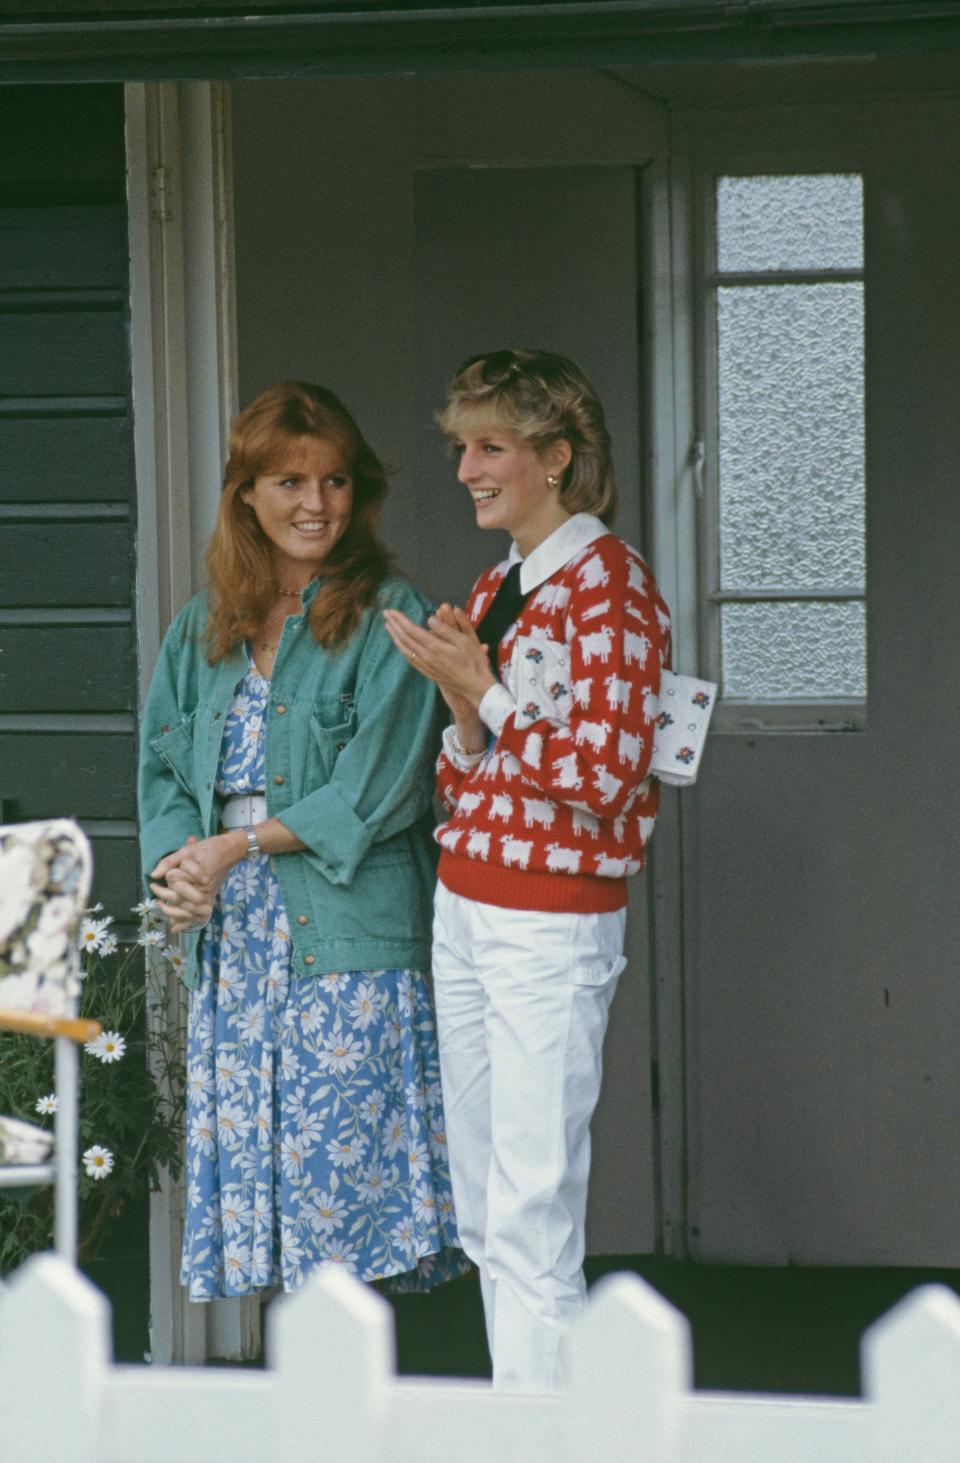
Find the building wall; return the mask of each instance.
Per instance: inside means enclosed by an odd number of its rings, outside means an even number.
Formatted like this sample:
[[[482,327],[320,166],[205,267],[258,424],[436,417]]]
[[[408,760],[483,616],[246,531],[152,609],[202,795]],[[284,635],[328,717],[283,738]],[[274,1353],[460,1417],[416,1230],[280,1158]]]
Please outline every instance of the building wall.
[[[65,815],[78,817],[93,841],[96,875],[94,897],[121,918],[138,898],[134,795],[136,675],[133,591],[135,530],[128,345],[129,314],[122,89],[111,87],[0,88],[0,306],[0,816],[4,822]]]

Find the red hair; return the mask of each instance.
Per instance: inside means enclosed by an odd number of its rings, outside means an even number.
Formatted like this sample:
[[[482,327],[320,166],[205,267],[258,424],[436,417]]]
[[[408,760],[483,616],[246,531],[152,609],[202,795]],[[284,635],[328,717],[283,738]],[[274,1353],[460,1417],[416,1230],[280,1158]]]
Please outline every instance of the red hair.
[[[335,444],[343,451],[354,486],[350,524],[322,565],[324,578],[309,610],[309,625],[316,641],[333,649],[347,642],[391,567],[391,559],[378,534],[379,511],[387,492],[386,471],[363,437],[354,419],[333,393],[317,385],[291,380],[267,388],[239,415],[231,427],[228,457],[216,524],[205,556],[210,605],[205,639],[208,662],[214,664],[242,640],[255,638],[276,595],[269,543],[253,511],[241,496],[259,477],[283,465],[283,459],[308,437]]]

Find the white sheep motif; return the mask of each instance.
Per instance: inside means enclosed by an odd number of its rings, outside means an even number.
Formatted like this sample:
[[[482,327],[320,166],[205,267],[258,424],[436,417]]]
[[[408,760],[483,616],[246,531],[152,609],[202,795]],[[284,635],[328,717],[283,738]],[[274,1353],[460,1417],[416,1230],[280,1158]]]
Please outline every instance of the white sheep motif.
[[[514,809],[513,800],[509,795],[496,793],[492,795],[488,816],[491,820],[500,819],[506,822],[512,818]]]
[[[603,722],[596,723],[588,721],[580,721],[576,726],[574,736],[575,742],[579,747],[588,742],[598,752],[603,748],[607,741],[612,728],[609,723]]]
[[[491,834],[487,831],[471,830],[466,847],[466,854],[471,857],[478,857],[482,860],[488,860]]]
[[[554,764],[555,780],[557,786],[562,789],[569,790],[577,790],[582,786],[583,780],[579,773],[577,753],[571,752],[567,756],[557,759]]]
[[[621,878],[626,876],[630,868],[630,861],[623,858],[610,857],[605,855],[596,855],[597,865],[596,872],[598,876]]]
[[[609,773],[604,767],[596,767],[594,771],[594,781],[596,789],[600,793],[602,801],[606,803],[612,802],[623,786],[622,780]]]
[[[486,794],[467,791],[463,791],[460,795],[457,806],[458,813],[470,815],[474,813],[480,806],[483,802]]]
[[[656,821],[655,817],[640,816],[638,819],[638,825],[641,838],[646,843],[652,835]]]
[[[600,556],[595,554],[583,564],[579,572],[579,581],[584,588],[589,589],[605,586],[609,580],[609,573],[606,569]]]
[[[521,774],[521,764],[514,754],[504,751],[501,755],[501,772],[504,779],[508,781]]]
[[[628,561],[628,587],[643,594],[647,593],[648,586],[646,570],[642,562],[631,557]]]
[[[625,630],[623,639],[625,660],[627,664],[636,663],[641,666],[645,665],[651,643],[648,637],[643,634],[638,635],[629,630]]]
[[[439,835],[439,840],[444,847],[449,849],[454,850],[463,832],[463,828],[453,828],[451,829],[446,829]]]
[[[543,737],[537,733],[531,733],[526,737],[523,752],[523,761],[535,769],[540,769],[543,747]]]
[[[547,846],[547,867],[550,871],[576,874],[579,870],[579,866],[581,855],[579,851],[567,849],[552,843]]]
[[[645,722],[650,723],[656,718],[659,708],[659,699],[656,693],[650,691],[646,691],[644,697],[642,712]]]
[[[607,613],[611,607],[611,601],[607,599],[589,607],[583,611],[580,617],[583,622],[589,621]]]
[[[589,704],[592,694],[593,682],[592,678],[588,677],[573,682],[572,687],[572,693],[574,701],[579,707],[584,708]]]
[[[618,740],[618,760],[629,764],[632,768],[636,768],[639,762],[642,748],[641,738],[621,729]]]
[[[603,626],[600,630],[588,633],[580,637],[579,644],[580,651],[585,664],[590,664],[594,658],[599,658],[601,662],[606,662],[609,658],[612,646],[612,632],[610,626]]]
[[[547,583],[540,589],[535,597],[534,602],[537,606],[546,609],[556,609],[561,610],[565,608],[569,602],[571,594],[570,588],[564,585]]]
[[[524,825],[529,828],[538,825],[547,828],[552,827],[556,816],[556,805],[549,800],[521,798],[524,809]]]
[[[596,816],[575,806],[572,810],[572,824],[575,831],[585,834],[594,840],[599,836],[600,822]]]
[[[526,869],[528,865],[533,846],[533,842],[529,840],[519,840],[509,836],[503,836],[501,840],[502,860],[505,867],[514,866]]]
[[[605,679],[608,706],[614,710],[618,709],[628,710],[630,698],[633,687],[630,682],[619,678],[612,674]]]

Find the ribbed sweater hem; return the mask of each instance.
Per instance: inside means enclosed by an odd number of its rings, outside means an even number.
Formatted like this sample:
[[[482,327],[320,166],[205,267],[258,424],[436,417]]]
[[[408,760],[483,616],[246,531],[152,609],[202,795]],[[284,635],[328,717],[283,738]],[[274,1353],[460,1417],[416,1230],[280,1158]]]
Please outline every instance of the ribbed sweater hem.
[[[445,849],[441,853],[438,869],[438,880],[451,892],[479,902],[507,908],[560,913],[601,913],[619,910],[627,903],[627,881],[623,878],[518,870],[457,856]]]

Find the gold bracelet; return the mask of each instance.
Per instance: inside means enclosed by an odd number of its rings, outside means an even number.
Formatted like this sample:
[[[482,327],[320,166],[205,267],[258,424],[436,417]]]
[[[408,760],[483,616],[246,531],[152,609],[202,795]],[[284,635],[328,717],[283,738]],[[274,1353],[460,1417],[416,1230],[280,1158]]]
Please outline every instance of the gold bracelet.
[[[478,752],[473,752],[469,751],[462,746],[457,735],[455,726],[451,726],[451,736],[452,748],[457,755],[466,759],[475,758],[481,758],[484,754],[485,748]]]

